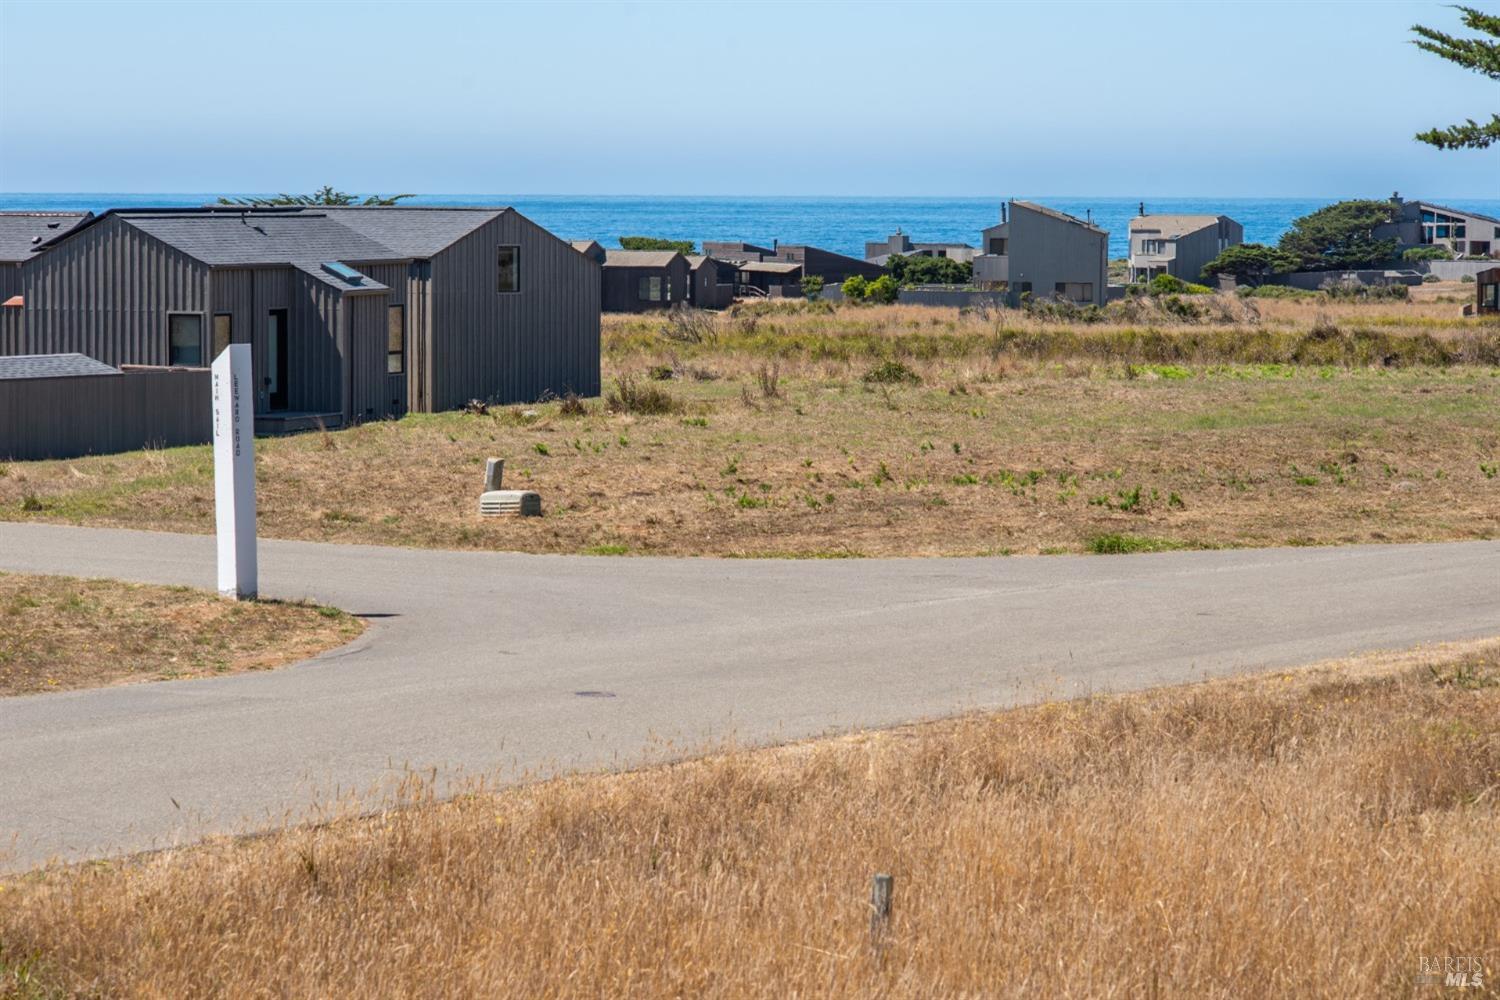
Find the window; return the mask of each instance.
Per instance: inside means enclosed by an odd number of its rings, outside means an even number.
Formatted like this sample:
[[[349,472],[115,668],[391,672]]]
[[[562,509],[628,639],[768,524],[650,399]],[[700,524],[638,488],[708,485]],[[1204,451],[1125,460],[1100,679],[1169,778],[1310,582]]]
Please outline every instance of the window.
[[[168,314],[169,353],[168,364],[175,366],[200,367],[202,363],[202,316],[198,314]]]
[[[232,318],[230,314],[224,313],[214,314],[213,323],[213,333],[212,358],[217,358],[229,345],[232,341]]]
[[[1032,293],[1032,283],[1028,281],[1026,282],[1019,282],[1017,288],[1019,293],[1024,294]]]
[[[497,260],[497,292],[502,293],[512,293],[519,292],[519,246],[499,246]]]
[[[661,301],[662,295],[662,278],[654,277],[643,277],[639,279],[638,298],[643,301]]]
[[[393,305],[388,308],[387,357],[387,374],[401,374],[404,369],[404,352],[405,334],[403,305]]]
[[[991,238],[989,241],[989,252],[994,255],[1007,255],[1007,238]]]
[[[1164,253],[1167,247],[1167,241],[1160,239],[1143,239],[1141,252],[1145,255],[1158,255]]]

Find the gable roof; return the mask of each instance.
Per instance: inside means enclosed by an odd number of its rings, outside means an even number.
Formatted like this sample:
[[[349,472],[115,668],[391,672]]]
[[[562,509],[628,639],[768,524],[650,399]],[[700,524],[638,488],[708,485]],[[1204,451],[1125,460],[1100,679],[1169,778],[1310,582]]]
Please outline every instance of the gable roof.
[[[605,249],[604,267],[665,267],[671,265],[674,259],[684,256],[676,251],[653,251]]]
[[[79,353],[8,356],[0,357],[0,380],[42,378],[72,377],[94,375],[120,375],[120,370]]]
[[[1015,199],[1011,204],[1057,220],[1077,225],[1100,235],[1108,235],[1105,231],[1089,222],[1060,211],[1035,203]]]
[[[1183,236],[1218,224],[1221,216],[1213,215],[1162,214],[1138,216],[1131,218],[1128,229],[1132,232],[1141,231],[1159,231],[1163,237],[1172,238]]]
[[[458,207],[398,206],[354,206],[321,208],[317,209],[347,227],[394,250],[399,257],[421,259],[432,257],[490,221],[511,210],[506,207]]]
[[[737,265],[739,270],[749,272],[780,274],[789,274],[802,268],[802,264],[797,262],[766,260],[768,261],[752,261],[742,262]]]
[[[328,217],[324,212],[264,213],[123,214],[120,221],[210,266],[244,266],[274,264],[320,264],[330,261],[396,261],[410,258]]]
[[[44,243],[71,230],[93,216],[90,212],[8,212],[0,212],[0,262],[18,262],[33,256],[34,251]]]

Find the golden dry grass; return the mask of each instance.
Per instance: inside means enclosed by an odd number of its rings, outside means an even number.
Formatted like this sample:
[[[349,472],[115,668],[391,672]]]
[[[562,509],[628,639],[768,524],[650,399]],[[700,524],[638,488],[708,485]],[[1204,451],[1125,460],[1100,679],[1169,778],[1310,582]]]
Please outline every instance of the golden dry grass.
[[[1477,958],[1500,973],[1500,642],[1365,657],[1279,675],[1039,706],[615,775],[575,777],[434,804],[415,781],[401,809],[123,862],[43,872],[0,883],[0,980],[21,996],[171,997],[784,996],[1396,997],[1412,995],[1422,956]],[[881,949],[871,949],[867,897],[873,872],[895,875],[894,915]]]
[[[110,580],[0,573],[0,696],[268,669],[310,657],[355,638],[364,628],[358,620],[338,610],[310,604],[273,601],[231,602],[191,588],[141,585]]]
[[[1500,324],[1463,320],[1453,304],[1297,302],[1224,303],[1234,322],[1061,323],[1011,310],[984,313],[906,306],[876,308],[752,307],[692,325],[648,317],[605,317],[606,386],[625,378],[668,394],[673,413],[613,412],[597,400],[572,415],[556,402],[473,415],[450,413],[257,443],[259,529],[268,536],[332,541],[533,551],[739,556],[932,555],[1089,551],[1101,537],[1125,535],[1155,546],[1244,546],[1493,537],[1500,527]],[[200,532],[212,531],[211,455],[191,448],[55,462],[13,463],[0,476],[0,517]],[[485,520],[476,514],[485,457],[507,457],[507,484],[539,490],[547,514],[539,520]],[[889,361],[905,365],[922,381],[869,382],[865,376]]]

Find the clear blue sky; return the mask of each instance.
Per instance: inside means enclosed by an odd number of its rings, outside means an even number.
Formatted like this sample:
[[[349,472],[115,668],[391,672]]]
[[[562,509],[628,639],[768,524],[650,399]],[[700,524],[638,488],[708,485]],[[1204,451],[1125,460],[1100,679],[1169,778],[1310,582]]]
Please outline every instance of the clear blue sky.
[[[327,182],[349,190],[417,193],[978,195],[1008,192],[1089,196],[1386,196],[1394,189],[1431,198],[1500,197],[1500,151],[1443,153],[1411,141],[1415,130],[1500,111],[1500,86],[1413,48],[1408,29],[1414,21],[1459,31],[1456,11],[1431,2],[1295,3],[654,3],[83,3],[0,0],[0,191],[194,192],[308,190]]]

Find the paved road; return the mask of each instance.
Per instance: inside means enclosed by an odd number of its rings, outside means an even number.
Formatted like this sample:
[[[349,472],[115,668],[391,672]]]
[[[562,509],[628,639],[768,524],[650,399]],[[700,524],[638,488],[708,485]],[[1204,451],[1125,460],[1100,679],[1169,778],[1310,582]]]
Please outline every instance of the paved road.
[[[502,776],[636,761],[654,740],[659,752],[678,752],[730,737],[742,743],[792,739],[847,727],[878,726],[1044,696],[1135,688],[1424,642],[1500,634],[1500,541],[1433,545],[1172,553],[1148,556],[818,561],[616,559],[447,552],[263,541],[261,586],[267,595],[314,598],[373,618],[366,636],[340,651],[275,672],[0,699],[0,868],[166,846],[211,832],[253,829],[301,814],[317,798],[389,785],[411,768]],[[214,552],[209,537],[0,523],[0,568],[212,586]]]

